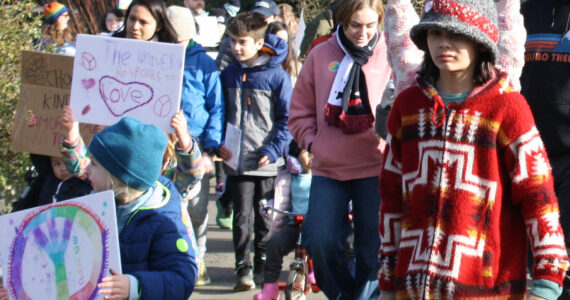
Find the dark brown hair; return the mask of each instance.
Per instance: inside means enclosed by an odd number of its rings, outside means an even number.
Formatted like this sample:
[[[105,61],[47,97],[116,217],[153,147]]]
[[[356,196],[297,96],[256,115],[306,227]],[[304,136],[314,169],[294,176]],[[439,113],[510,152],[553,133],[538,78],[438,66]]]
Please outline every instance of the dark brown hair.
[[[148,9],[151,14],[156,21],[158,30],[154,34],[160,42],[173,43],[178,43],[178,37],[172,25],[168,19],[167,14],[167,10],[163,0],[134,0],[129,6],[125,14],[125,20],[123,26],[120,31],[113,36],[122,37],[126,37],[126,31],[127,21],[129,17],[131,11],[134,6],[139,5],[143,6]]]
[[[494,66],[494,62],[489,52],[485,50],[480,50],[484,47],[478,47],[477,59],[476,63],[476,67],[474,71],[474,83],[477,87],[481,85],[488,81],[492,77]],[[439,78],[440,74],[439,70],[433,61],[429,52],[429,50],[426,46],[426,49],[423,62],[419,71],[420,76],[428,80],[431,84],[435,84]]]
[[[239,14],[235,17],[231,19],[228,25],[226,30],[228,34],[236,36],[247,36],[251,37],[255,40],[265,39],[264,38],[267,27],[267,24],[264,17],[260,14],[248,12],[244,12]]]
[[[124,21],[124,15],[122,11],[120,9],[116,8],[108,8],[100,17],[98,25],[98,29],[100,33],[103,32],[109,32],[109,31],[106,26],[106,19],[109,14],[112,14],[122,21]]]
[[[345,28],[347,27],[352,17],[355,12],[362,9],[369,8],[375,11],[378,15],[378,24],[382,23],[384,15],[384,9],[383,5],[382,0],[340,0],[336,5],[333,15],[337,24],[339,24]]]

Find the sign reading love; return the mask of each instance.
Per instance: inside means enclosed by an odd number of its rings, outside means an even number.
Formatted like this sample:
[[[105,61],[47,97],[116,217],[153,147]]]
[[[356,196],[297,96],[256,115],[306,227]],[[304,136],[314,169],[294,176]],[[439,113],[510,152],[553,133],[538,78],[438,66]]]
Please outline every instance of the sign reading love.
[[[86,123],[105,125],[112,125],[125,116],[133,117],[145,122],[153,124],[167,132],[173,132],[170,123],[173,116],[179,108],[183,76],[185,48],[180,45],[79,34],[76,43],[77,53],[74,61],[73,74],[74,79],[71,84],[71,91],[70,102],[78,121]]]
[[[153,100],[153,91],[151,87],[146,84],[139,82],[124,83],[110,76],[105,76],[99,80],[99,85],[100,93],[109,110],[113,115],[118,117],[122,116],[129,111],[142,106]]]

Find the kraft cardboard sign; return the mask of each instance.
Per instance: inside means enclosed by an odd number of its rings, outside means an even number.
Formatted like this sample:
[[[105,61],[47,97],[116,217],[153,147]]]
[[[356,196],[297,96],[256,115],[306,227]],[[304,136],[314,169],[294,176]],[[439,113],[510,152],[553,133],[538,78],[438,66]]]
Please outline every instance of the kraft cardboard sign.
[[[3,285],[8,291],[9,299],[104,299],[103,295],[98,295],[97,284],[101,282],[103,277],[110,275],[110,268],[121,273],[121,268],[114,195],[112,191],[106,191],[0,216],[0,265],[3,271]]]
[[[59,149],[67,131],[58,122],[64,106],[69,105],[73,66],[73,57],[29,51],[22,51],[21,81],[20,98],[17,104],[12,134],[11,150],[53,156],[61,156]],[[80,131],[87,143],[95,133],[95,125],[80,124]],[[39,123],[33,127],[27,127],[27,121],[32,112],[36,117]]]
[[[174,132],[170,125],[172,116],[178,111],[180,105],[185,49],[182,45],[89,35],[78,35],[76,45],[77,49],[73,72],[74,76],[71,89],[71,105],[78,121],[92,124],[111,125],[119,121],[122,117],[129,116],[154,125],[166,132]]]

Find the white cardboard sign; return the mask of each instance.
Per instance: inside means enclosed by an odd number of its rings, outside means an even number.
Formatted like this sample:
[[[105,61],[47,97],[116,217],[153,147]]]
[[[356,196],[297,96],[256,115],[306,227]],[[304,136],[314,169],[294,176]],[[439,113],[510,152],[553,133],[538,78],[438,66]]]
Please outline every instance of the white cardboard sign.
[[[121,268],[114,195],[112,191],[106,191],[0,216],[0,263],[3,273],[3,286],[8,289],[9,299],[104,299],[103,295],[98,295],[97,284],[101,282],[102,278],[110,275],[109,268],[121,272]]]
[[[104,125],[112,125],[126,115],[154,125],[166,132],[174,132],[170,125],[172,116],[176,113],[180,106],[185,49],[182,45],[80,34],[77,38],[70,101],[75,117],[79,122]]]

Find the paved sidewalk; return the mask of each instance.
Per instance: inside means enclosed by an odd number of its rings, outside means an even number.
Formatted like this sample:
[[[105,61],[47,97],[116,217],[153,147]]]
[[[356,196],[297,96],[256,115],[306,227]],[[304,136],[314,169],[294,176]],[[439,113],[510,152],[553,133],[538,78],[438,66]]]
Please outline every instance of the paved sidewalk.
[[[208,272],[213,284],[202,287],[196,287],[190,299],[198,299],[200,300],[213,299],[219,300],[224,299],[240,299],[249,300],[253,299],[253,295],[259,292],[260,288],[245,292],[235,292],[232,290],[234,281],[234,260],[232,238],[231,231],[220,229],[215,223],[215,218],[217,210],[215,203],[214,192],[211,188],[210,199],[208,206],[209,218],[207,249],[207,253],[205,259]],[[280,280],[286,281],[288,267],[294,256],[292,252],[284,261],[284,270],[281,274]],[[327,299],[323,293],[310,293],[306,300],[318,300]],[[285,299],[283,292],[280,299]]]

